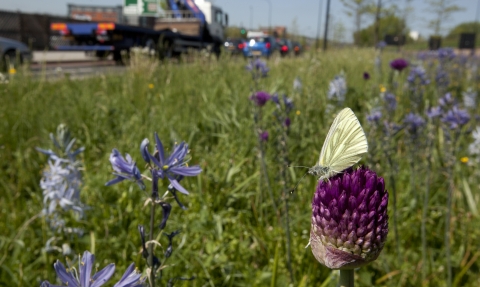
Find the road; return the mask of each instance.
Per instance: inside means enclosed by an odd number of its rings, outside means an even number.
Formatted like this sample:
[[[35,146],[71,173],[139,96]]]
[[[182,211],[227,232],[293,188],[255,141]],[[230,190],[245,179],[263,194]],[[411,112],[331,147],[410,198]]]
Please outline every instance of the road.
[[[67,76],[73,79],[77,79],[104,74],[117,73],[125,72],[125,66],[119,66],[111,59],[98,60],[96,57],[88,55],[83,52],[76,52],[40,51],[34,51],[32,61],[30,68],[34,77],[44,77],[48,79],[58,79]]]

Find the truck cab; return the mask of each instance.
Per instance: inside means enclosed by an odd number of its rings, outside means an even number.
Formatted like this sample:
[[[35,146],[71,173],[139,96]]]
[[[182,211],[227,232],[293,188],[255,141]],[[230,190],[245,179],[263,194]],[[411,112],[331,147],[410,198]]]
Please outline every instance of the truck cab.
[[[203,13],[205,17],[205,20],[207,24],[207,28],[211,36],[215,42],[220,42],[220,43],[224,42],[225,29],[228,25],[228,15],[223,13],[222,9],[212,4],[211,2],[203,0],[195,0],[196,5]],[[192,0],[185,0],[190,1]]]

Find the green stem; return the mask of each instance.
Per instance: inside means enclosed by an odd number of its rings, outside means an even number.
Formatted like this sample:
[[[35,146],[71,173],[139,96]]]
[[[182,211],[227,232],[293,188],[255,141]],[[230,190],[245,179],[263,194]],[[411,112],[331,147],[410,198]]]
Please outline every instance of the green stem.
[[[149,251],[148,264],[151,268],[150,277],[151,287],[155,287],[155,275],[154,256],[154,252],[153,235],[154,226],[155,212],[155,207],[154,198],[152,198],[151,208],[150,221],[150,230],[149,239],[150,243],[148,247]]]
[[[445,245],[447,265],[447,287],[452,287],[452,268],[451,257],[450,234],[450,224],[452,213],[453,192],[454,186],[454,175],[453,175],[455,164],[455,148],[458,136],[458,132],[455,135],[451,136],[451,150],[450,155],[448,175],[447,174],[448,180],[447,209],[446,215],[445,226]]]
[[[347,270],[340,270],[339,287],[354,287],[354,269],[349,269]]]
[[[426,224],[429,206],[429,194],[430,182],[431,170],[432,166],[431,159],[432,149],[433,135],[432,131],[430,131],[427,138],[427,148],[426,152],[427,156],[426,157],[427,163],[426,186],[422,213],[421,228],[422,252],[422,282],[425,282],[427,275],[427,251],[426,228]]]

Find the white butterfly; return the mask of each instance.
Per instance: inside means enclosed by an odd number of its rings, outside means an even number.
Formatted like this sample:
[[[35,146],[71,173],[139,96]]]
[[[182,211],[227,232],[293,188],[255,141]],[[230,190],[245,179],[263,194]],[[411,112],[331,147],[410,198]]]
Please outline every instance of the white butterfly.
[[[335,118],[324,142],[320,155],[318,163],[309,169],[308,173],[317,176],[319,180],[325,180],[356,164],[368,150],[368,144],[365,133],[353,111],[349,108],[344,108]]]

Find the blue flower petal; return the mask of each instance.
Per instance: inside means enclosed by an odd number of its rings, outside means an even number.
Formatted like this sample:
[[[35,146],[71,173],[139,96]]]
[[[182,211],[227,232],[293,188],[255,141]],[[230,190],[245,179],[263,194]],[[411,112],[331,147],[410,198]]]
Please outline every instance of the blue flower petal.
[[[174,188],[180,192],[187,195],[190,193],[182,186],[181,186],[178,181],[173,178],[169,177],[168,178]]]
[[[175,174],[181,175],[184,176],[195,176],[199,174],[202,170],[199,166],[192,166],[190,167],[180,166],[178,167],[173,167],[169,169],[169,171]]]
[[[155,131],[155,135],[156,147],[159,153],[160,163],[160,167],[163,167],[165,160],[164,152],[164,148],[162,143],[159,138],[157,133]]]
[[[80,276],[80,286],[85,287],[90,287],[90,283],[91,273],[95,257],[94,255],[87,251],[85,251],[82,257],[81,264],[79,268]]]
[[[115,264],[111,263],[101,270],[95,274],[92,278],[93,283],[92,283],[90,287],[98,287],[102,285],[109,280],[114,273],[115,269]]]
[[[63,264],[58,260],[57,261],[54,265],[54,268],[58,277],[62,283],[66,284],[68,286],[72,286],[76,287],[79,286],[78,282],[71,273],[67,272]]]

